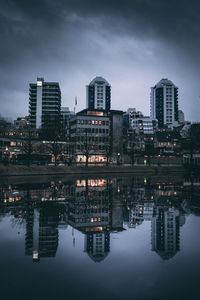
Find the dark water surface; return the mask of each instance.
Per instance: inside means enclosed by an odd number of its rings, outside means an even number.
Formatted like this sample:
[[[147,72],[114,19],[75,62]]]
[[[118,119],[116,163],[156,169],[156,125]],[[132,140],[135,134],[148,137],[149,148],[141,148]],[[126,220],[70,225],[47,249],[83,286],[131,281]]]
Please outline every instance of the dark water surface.
[[[38,179],[28,182],[0,184],[0,293],[1,299],[199,299],[200,267],[200,178],[171,177],[158,177],[130,176],[119,178],[53,178],[47,181]]]

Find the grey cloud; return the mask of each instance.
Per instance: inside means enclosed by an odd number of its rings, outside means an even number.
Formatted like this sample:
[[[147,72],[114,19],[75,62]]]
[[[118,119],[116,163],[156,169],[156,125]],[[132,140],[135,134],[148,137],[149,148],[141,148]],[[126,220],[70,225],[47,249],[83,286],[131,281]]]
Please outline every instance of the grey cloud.
[[[141,110],[147,108],[148,98],[144,105],[138,99],[132,105],[130,97],[148,97],[149,90],[140,93],[138,86],[142,89],[142,83],[146,89],[162,76],[171,76],[181,88],[188,85],[188,89],[180,93],[185,110],[191,109],[187,112],[189,118],[197,119],[198,115],[196,110],[187,105],[188,97],[193,97],[195,105],[199,94],[198,79],[200,63],[199,56],[200,37],[199,35],[200,23],[199,19],[200,7],[199,1],[173,0],[104,0],[100,1],[82,0],[59,0],[55,1],[41,0],[30,1],[20,0],[0,0],[0,34],[1,42],[0,53],[1,99],[3,113],[9,113],[14,116],[26,113],[28,97],[28,83],[36,79],[37,74],[43,76],[48,80],[59,80],[63,89],[63,97],[73,106],[73,95],[80,94],[82,108],[84,104],[84,85],[100,72],[114,84],[113,89],[117,108],[120,108],[121,98],[125,94],[127,99],[127,106],[142,105]],[[129,96],[123,89],[128,90],[126,83],[131,85],[131,80],[136,92]],[[20,103],[14,114],[11,108],[11,103]],[[116,73],[121,79],[117,79]],[[121,85],[121,93],[118,86]],[[5,103],[9,101],[9,105]]]

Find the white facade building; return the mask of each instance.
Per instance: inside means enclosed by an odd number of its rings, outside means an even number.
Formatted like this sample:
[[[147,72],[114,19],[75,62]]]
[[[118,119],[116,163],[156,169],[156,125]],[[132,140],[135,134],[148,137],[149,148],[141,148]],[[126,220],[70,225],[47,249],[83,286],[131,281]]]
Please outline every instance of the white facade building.
[[[109,83],[103,77],[97,76],[99,77],[96,77],[91,81],[89,85],[86,86],[86,107],[90,109],[99,109],[110,110],[111,106],[111,87]]]
[[[151,118],[156,118],[158,121],[158,127],[161,128],[166,126],[170,128],[172,128],[178,126],[178,87],[175,86],[172,81],[171,81],[166,78],[160,80],[155,86],[151,88],[150,103],[150,112]]]

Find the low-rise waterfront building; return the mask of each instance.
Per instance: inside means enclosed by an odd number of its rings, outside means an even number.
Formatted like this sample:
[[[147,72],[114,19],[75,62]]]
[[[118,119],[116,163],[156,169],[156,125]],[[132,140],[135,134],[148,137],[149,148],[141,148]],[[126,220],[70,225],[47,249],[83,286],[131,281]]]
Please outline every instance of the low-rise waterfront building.
[[[122,154],[123,150],[122,138],[123,136],[123,126],[122,111],[118,111],[92,110],[86,109],[79,112],[73,117],[70,120],[70,140],[74,143],[75,147],[75,158],[76,162],[83,163],[105,163],[109,161],[111,157],[120,158]]]

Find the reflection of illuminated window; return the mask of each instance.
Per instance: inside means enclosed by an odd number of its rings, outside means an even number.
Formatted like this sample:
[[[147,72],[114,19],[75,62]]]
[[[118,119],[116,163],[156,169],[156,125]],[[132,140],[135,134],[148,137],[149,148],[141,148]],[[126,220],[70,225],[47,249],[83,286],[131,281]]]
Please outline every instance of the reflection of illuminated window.
[[[106,186],[107,181],[104,179],[97,179],[95,180],[88,180],[88,186],[94,187],[97,186],[101,187]]]
[[[33,259],[38,259],[39,255],[37,250],[33,250]]]
[[[76,182],[78,187],[79,186],[85,187],[86,185],[86,180],[77,180]]]

